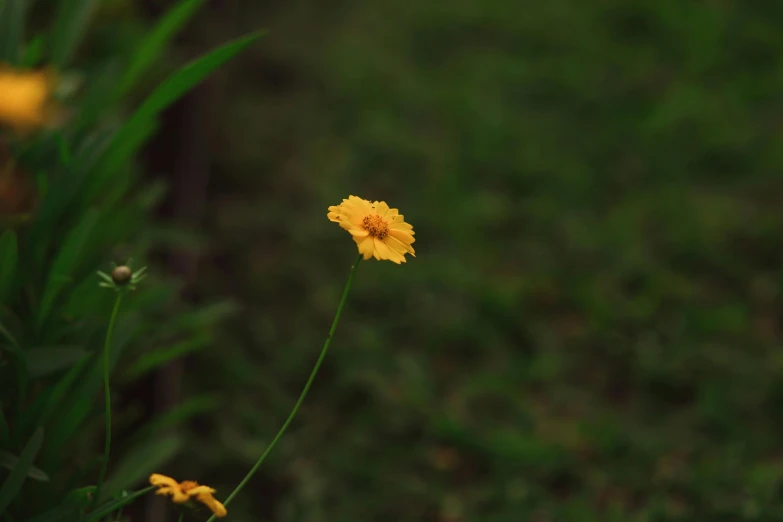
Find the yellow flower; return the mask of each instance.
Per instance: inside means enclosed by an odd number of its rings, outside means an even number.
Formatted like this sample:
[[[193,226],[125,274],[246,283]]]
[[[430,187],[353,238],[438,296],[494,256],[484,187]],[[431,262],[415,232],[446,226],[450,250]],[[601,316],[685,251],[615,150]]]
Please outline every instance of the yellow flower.
[[[56,76],[49,71],[16,71],[0,65],[0,122],[20,130],[28,130],[53,124],[57,118],[58,114],[50,100],[56,84]]]
[[[151,485],[159,487],[155,494],[162,495],[169,495],[174,503],[182,504],[193,498],[207,506],[214,514],[218,518],[224,517],[228,514],[224,505],[213,497],[216,490],[207,486],[201,485],[194,481],[184,481],[179,483],[172,478],[159,474],[153,474],[148,478]]]
[[[339,223],[341,227],[351,234],[358,247],[359,252],[366,261],[372,257],[378,260],[389,260],[399,264],[406,261],[404,254],[409,253],[415,257],[415,252],[411,245],[415,241],[413,227],[404,221],[404,216],[400,214],[397,209],[391,209],[386,202],[373,202],[354,196],[350,196],[337,206],[330,206],[327,216],[331,221]]]

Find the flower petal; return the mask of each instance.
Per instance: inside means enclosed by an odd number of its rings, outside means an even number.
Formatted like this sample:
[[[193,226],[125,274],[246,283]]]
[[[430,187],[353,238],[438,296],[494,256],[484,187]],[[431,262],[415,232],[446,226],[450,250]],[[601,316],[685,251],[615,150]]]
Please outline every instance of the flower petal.
[[[210,509],[218,519],[227,516],[227,511],[224,505],[213,497],[211,493],[203,493],[198,495],[197,495],[196,499],[202,503]]]
[[[404,222],[399,222],[393,221],[389,223],[389,229],[405,230],[409,231],[410,234],[413,228],[410,224]]]
[[[361,253],[364,257],[364,260],[369,260],[373,256],[374,252],[374,244],[373,237],[366,236],[362,238],[358,236],[354,238],[357,244],[360,255]]]
[[[202,494],[212,494],[216,492],[216,490],[207,486],[200,485],[194,488],[190,489],[186,492],[188,496],[194,496]]]
[[[390,228],[389,233],[390,236],[393,237],[405,245],[409,245],[416,241],[413,235],[408,232],[403,230]]]
[[[379,260],[390,260],[398,264],[401,262],[402,255],[395,252],[388,247],[384,242],[384,241],[376,237],[375,236],[374,241],[375,258]]]
[[[399,253],[404,256],[405,252],[409,253],[415,257],[415,252],[411,246],[400,241],[392,236],[388,236],[385,240],[386,244],[393,250]]]
[[[377,213],[380,217],[382,217],[386,216],[387,212],[389,211],[389,207],[387,203],[383,201],[380,201],[375,203],[375,209]]]
[[[161,486],[156,492],[157,495],[170,495],[173,502],[179,504],[187,502],[189,498],[189,496],[181,491],[177,485],[177,487]]]
[[[179,490],[179,483],[172,478],[161,474],[151,474],[149,478],[149,483],[154,486],[166,486],[175,488]]]

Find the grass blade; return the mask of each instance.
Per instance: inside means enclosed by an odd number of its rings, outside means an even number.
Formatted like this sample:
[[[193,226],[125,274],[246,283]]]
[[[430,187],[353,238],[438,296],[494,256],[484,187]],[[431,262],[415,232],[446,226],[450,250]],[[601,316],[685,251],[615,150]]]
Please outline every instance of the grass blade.
[[[12,351],[17,352],[21,349],[16,339],[4,325],[0,321],[0,334],[6,338],[11,344],[10,345]]]
[[[26,445],[13,469],[10,473],[0,489],[0,513],[4,512],[5,510],[21,489],[26,478],[41,447],[43,439],[43,429],[39,427]]]
[[[72,520],[76,508],[72,506],[60,506],[56,508],[46,512],[31,519],[27,522],[59,522],[65,520]]]
[[[172,74],[153,91],[117,133],[108,149],[105,153],[99,166],[99,176],[104,180],[110,177],[134,152],[140,143],[137,137],[149,127],[153,119],[163,110],[202,81],[212,72],[246,48],[264,33],[256,32],[225,44],[194,60]]]
[[[131,380],[136,379],[145,374],[168,362],[181,357],[206,346],[210,343],[211,339],[206,336],[202,336],[186,340],[165,348],[155,350],[149,353],[144,354],[135,361],[128,370],[126,377]]]
[[[14,440],[28,433],[35,426],[39,426],[46,427],[50,418],[62,402],[66,394],[71,388],[76,379],[89,361],[91,357],[85,357],[80,361],[67,372],[47,394],[41,396],[40,400],[27,408],[17,421],[14,432]],[[50,436],[49,441],[53,440]]]
[[[0,451],[0,466],[10,470],[14,469],[18,463],[19,457],[7,451]],[[34,480],[46,482],[50,480],[48,475],[42,470],[34,466],[31,466],[28,471],[27,476]]]
[[[49,346],[32,348],[24,352],[25,357],[30,378],[36,378],[45,376],[71,367],[81,360],[88,353],[82,346]]]
[[[0,238],[0,302],[7,302],[14,282],[16,278],[16,271],[18,260],[18,248],[16,235],[13,230],[7,230]]]
[[[109,493],[123,490],[143,480],[153,472],[159,469],[173,458],[180,450],[183,444],[182,438],[177,436],[170,436],[163,438],[157,437],[146,440],[145,442],[125,453],[124,458],[114,466],[115,470],[107,481],[103,496]]]
[[[60,251],[55,259],[49,275],[39,309],[38,320],[38,327],[42,326],[43,322],[47,317],[56,297],[70,274],[76,266],[84,246],[98,219],[99,214],[97,210],[91,209],[66,239]]]
[[[96,522],[108,514],[113,512],[130,503],[137,498],[155,489],[154,485],[135,492],[134,492],[123,498],[115,501],[110,502],[102,506],[95,511],[84,518],[83,522]]]
[[[161,54],[163,50],[174,36],[203,4],[205,0],[181,0],[169,10],[155,27],[142,41],[131,60],[115,94],[115,99],[120,99],[129,92],[148,69]]]
[[[2,405],[0,405],[0,446],[7,447],[10,442],[10,433],[8,424],[3,411]]]
[[[24,16],[24,0],[4,0],[0,5],[0,62],[4,61],[16,66],[19,63],[21,46],[23,38]]]
[[[73,54],[81,39],[86,33],[86,28],[97,3],[96,0],[62,0],[57,15],[51,43],[51,62],[59,69],[65,68],[69,63]]]
[[[202,394],[188,399],[184,402],[161,414],[153,418],[136,432],[133,436],[132,440],[143,440],[167,429],[175,427],[198,415],[204,415],[214,410],[219,406],[220,402],[219,398],[213,394]]]
[[[47,402],[47,403],[37,422],[42,426],[46,424],[51,416],[58,407],[73,384],[91,358],[85,357],[69,370],[58,382]]]

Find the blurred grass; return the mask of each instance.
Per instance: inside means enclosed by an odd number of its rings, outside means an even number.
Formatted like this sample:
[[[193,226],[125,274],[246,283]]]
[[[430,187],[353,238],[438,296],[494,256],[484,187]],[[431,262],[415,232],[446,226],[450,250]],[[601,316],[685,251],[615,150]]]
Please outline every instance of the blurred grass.
[[[184,475],[208,476],[221,493],[230,491],[278,430],[314,362],[354,254],[351,239],[325,219],[326,207],[351,194],[387,201],[417,227],[417,257],[405,266],[371,262],[362,268],[325,368],[299,417],[258,477],[230,508],[237,519],[304,521],[422,520],[433,521],[779,520],[783,515],[780,497],[783,360],[779,293],[783,279],[780,122],[783,86],[778,57],[783,47],[780,5],[727,1],[692,3],[656,0],[528,3],[467,1],[425,3],[378,0],[371,2],[241,4],[241,20],[268,19],[271,38],[250,52],[233,78],[216,161],[209,227],[212,271],[205,270],[202,292],[231,295],[246,304],[240,316],[228,322],[218,349],[206,351],[189,376],[193,393],[208,387],[223,395],[224,406],[212,422],[195,422],[189,442],[200,458],[180,462]]]

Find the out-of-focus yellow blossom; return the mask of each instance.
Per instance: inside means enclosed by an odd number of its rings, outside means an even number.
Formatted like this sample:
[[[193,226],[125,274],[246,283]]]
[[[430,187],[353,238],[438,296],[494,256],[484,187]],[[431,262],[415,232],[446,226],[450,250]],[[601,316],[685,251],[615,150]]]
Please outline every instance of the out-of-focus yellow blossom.
[[[201,485],[194,481],[188,481],[178,482],[172,478],[161,474],[153,474],[148,478],[151,485],[159,487],[155,494],[162,495],[169,495],[174,503],[181,504],[186,503],[189,499],[194,498],[209,508],[213,512],[216,517],[221,518],[227,516],[227,511],[224,505],[213,497],[216,490],[207,486]]]
[[[387,203],[380,201],[371,202],[356,196],[350,196],[339,205],[329,207],[327,216],[331,221],[339,223],[341,227],[351,234],[360,252],[366,261],[372,257],[378,260],[389,260],[398,264],[406,261],[404,254],[408,253],[415,257],[415,252],[411,244],[415,241],[413,227],[404,221],[404,216],[400,214],[398,210],[390,208]]]
[[[52,95],[57,84],[57,77],[52,71],[27,71],[15,70],[0,64],[0,125],[6,125],[18,130],[27,131],[55,124],[59,119],[59,112],[52,100]]]

